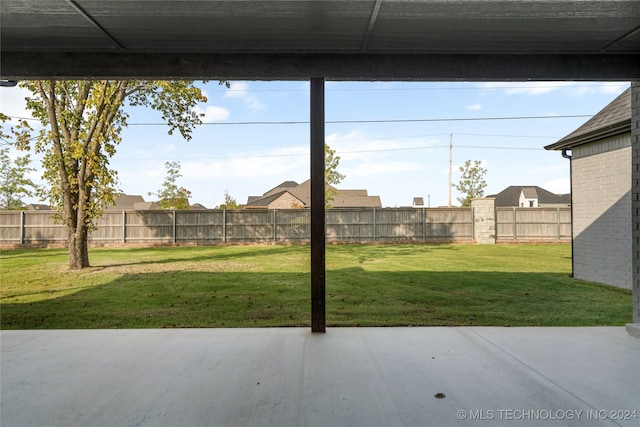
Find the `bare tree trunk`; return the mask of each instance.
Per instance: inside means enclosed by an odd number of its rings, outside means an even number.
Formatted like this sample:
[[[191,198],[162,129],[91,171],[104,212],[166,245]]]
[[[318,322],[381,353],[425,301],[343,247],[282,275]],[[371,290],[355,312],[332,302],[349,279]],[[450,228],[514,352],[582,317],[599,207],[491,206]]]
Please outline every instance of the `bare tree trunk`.
[[[69,229],[69,238],[68,242],[69,248],[69,270],[80,270],[89,266],[89,251],[87,247],[87,231],[85,227],[80,227],[75,230]]]
[[[68,240],[69,262],[69,270],[79,270],[90,266],[88,252],[88,232],[86,226],[83,226],[82,221],[71,226],[71,224],[68,225]],[[77,217],[73,219],[77,221]]]

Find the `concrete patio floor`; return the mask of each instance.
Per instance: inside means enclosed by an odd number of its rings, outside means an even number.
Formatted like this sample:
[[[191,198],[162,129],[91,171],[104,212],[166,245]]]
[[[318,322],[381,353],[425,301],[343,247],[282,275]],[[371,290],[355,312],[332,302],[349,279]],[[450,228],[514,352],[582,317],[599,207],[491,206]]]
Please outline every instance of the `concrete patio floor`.
[[[529,425],[534,426],[640,426],[640,339],[628,335],[624,327],[553,328],[433,327],[429,328],[329,328],[326,334],[313,334],[307,329],[58,330],[1,332],[1,426],[447,426]]]

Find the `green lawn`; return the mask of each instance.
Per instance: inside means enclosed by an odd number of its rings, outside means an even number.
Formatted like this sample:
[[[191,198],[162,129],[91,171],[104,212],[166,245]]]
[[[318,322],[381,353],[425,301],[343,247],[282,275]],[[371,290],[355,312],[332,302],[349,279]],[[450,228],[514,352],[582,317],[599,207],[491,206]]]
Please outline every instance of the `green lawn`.
[[[67,271],[67,252],[59,249],[3,250],[0,255],[0,317],[2,329],[89,328],[226,327],[308,326],[310,322],[309,245],[263,246],[247,246],[132,248],[102,248],[90,250],[91,268],[78,272]],[[551,326],[622,325],[631,321],[631,291],[579,281],[568,277],[571,267],[570,244],[485,245],[339,245],[327,247],[327,326],[478,325]]]

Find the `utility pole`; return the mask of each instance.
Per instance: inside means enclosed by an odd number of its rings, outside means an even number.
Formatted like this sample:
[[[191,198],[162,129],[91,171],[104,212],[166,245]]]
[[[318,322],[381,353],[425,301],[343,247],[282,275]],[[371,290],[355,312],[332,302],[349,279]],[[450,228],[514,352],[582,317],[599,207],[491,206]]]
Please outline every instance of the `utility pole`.
[[[449,169],[448,190],[448,205],[449,209],[451,207],[452,183],[452,134],[453,136],[452,132],[450,135],[449,154]]]

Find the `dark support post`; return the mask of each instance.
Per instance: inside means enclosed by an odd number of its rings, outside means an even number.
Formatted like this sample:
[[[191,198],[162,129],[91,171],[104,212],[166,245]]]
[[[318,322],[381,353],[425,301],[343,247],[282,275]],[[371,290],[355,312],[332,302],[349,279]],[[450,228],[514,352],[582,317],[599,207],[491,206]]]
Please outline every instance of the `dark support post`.
[[[325,332],[326,328],[325,297],[325,221],[324,154],[325,135],[324,96],[324,78],[311,78],[310,83],[310,161],[311,193],[311,326],[312,332]]]

